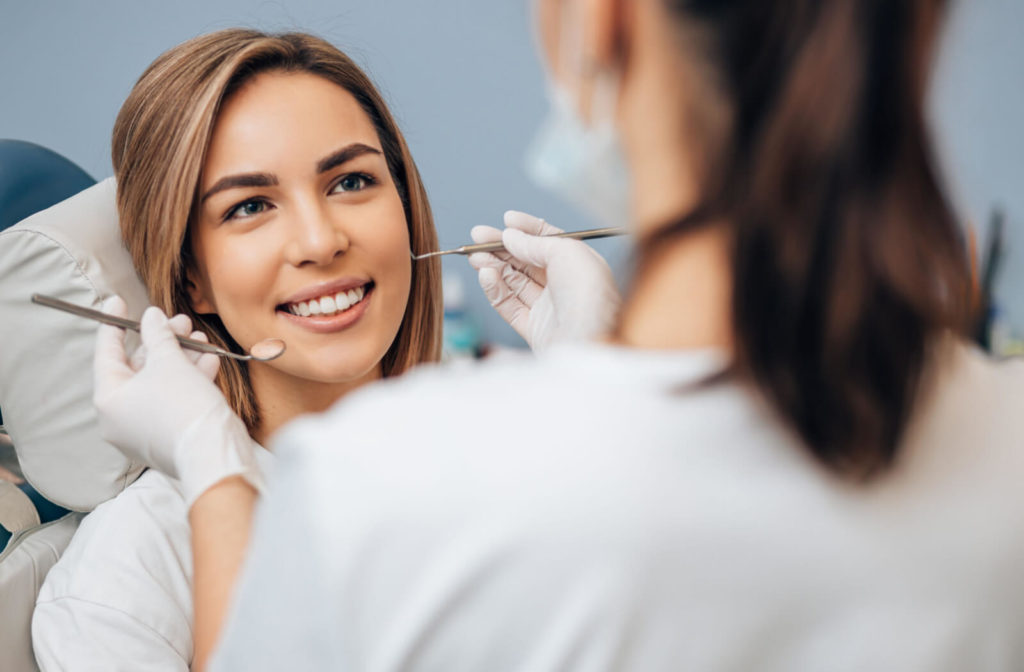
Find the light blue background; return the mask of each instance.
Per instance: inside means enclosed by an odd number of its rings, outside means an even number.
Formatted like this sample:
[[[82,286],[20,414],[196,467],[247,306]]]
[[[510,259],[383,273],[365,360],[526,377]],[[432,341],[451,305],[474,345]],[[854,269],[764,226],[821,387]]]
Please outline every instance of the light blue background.
[[[468,229],[479,223],[498,224],[503,210],[514,208],[534,212],[567,229],[595,225],[527,182],[522,170],[522,151],[546,112],[543,75],[534,52],[528,0],[292,0],[288,2],[251,0],[93,0],[0,0],[0,136],[34,141],[68,156],[98,179],[110,175],[109,136],[119,106],[146,65],[167,48],[203,32],[239,25],[271,30],[303,29],[329,39],[363,65],[385,94],[408,139],[430,192],[442,246],[456,246],[468,241]],[[998,203],[1009,215],[1011,257],[999,287],[1013,322],[1024,328],[1024,296],[1012,291],[1024,282],[1024,39],[1024,0],[971,0],[959,8],[950,29],[933,96],[933,114],[953,192],[962,213],[981,223]],[[464,258],[445,260],[445,270],[463,276],[473,313],[479,318],[488,339],[513,345],[522,343],[488,307]],[[621,240],[595,243],[623,277],[629,255]]]

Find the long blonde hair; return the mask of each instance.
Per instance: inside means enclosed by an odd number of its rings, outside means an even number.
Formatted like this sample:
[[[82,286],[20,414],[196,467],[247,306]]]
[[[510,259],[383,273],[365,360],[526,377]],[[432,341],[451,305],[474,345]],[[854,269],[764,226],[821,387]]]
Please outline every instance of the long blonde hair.
[[[375,126],[390,171],[403,204],[413,252],[437,250],[437,240],[426,192],[405,140],[373,83],[351,59],[323,39],[300,33],[271,34],[245,29],[229,29],[194,38],[160,55],[141,76],[119,112],[113,131],[112,158],[117,184],[117,203],[123,239],[153,303],[169,314],[184,313],[220,347],[241,351],[217,316],[197,314],[189,299],[187,273],[193,266],[189,233],[196,217],[202,168],[220,107],[231,94],[256,75],[269,71],[306,72],[325,78],[352,94]],[[439,360],[441,344],[441,298],[440,261],[435,260],[415,262],[406,314],[395,340],[382,361],[383,376],[396,376],[418,363]],[[260,424],[260,414],[245,363],[224,358],[216,383],[252,433]]]

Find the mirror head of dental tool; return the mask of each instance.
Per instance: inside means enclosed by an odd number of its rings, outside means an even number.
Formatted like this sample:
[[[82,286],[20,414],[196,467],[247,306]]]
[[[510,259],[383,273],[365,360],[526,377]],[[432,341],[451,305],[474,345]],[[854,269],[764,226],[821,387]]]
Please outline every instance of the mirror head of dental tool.
[[[456,254],[461,255],[469,255],[480,252],[497,252],[505,249],[501,241],[464,245],[453,249],[430,252],[418,255],[410,251],[411,256],[413,260],[420,260],[433,257]],[[621,227],[605,227],[580,231],[552,234],[542,237],[566,238],[582,240],[605,238],[624,235],[628,233],[628,229]]]
[[[207,342],[180,336],[175,336],[182,347],[196,351],[243,361],[268,362],[279,357],[285,352],[286,344],[282,339],[276,338],[263,339],[252,346],[248,355],[234,353]],[[140,328],[139,322],[68,302],[49,296],[36,293],[31,296],[31,302],[104,323],[138,332]]]

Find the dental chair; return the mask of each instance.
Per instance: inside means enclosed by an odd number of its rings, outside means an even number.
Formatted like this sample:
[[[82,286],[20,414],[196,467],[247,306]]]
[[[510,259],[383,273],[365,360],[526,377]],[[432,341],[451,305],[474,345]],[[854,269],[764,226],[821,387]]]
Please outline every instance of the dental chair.
[[[92,355],[96,323],[29,302],[33,293],[47,294],[85,306],[98,307],[102,300],[115,292],[126,300],[131,315],[137,318],[148,303],[146,293],[121,242],[115,203],[115,185],[112,178],[94,185],[84,172],[55,154],[29,144],[0,140],[0,410],[26,486],[0,481],[0,529],[8,533],[0,536],[0,671],[27,672],[38,670],[32,650],[30,628],[35,599],[48,571],[56,563],[87,511],[118,494],[144,471],[100,438],[92,401]],[[28,215],[26,219],[10,227],[11,220]],[[49,192],[41,183],[49,181]]]
[[[0,231],[93,185],[95,181],[82,169],[67,159],[41,146],[20,140],[0,139]]]

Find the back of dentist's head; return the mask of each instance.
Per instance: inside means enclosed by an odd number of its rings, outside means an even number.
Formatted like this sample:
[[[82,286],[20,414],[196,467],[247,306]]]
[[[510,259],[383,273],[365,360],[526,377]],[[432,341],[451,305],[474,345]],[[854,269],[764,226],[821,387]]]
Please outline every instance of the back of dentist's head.
[[[752,381],[822,463],[843,476],[864,479],[893,464],[934,345],[942,334],[964,330],[968,302],[966,260],[957,226],[938,185],[925,124],[924,103],[932,52],[946,3],[940,0],[661,0],[680,30],[679,49],[704,72],[698,104],[713,99],[729,111],[727,128],[706,152],[699,207],[652,236],[642,248],[640,264],[658,246],[697,227],[726,221],[732,242],[732,317],[737,370]]]

